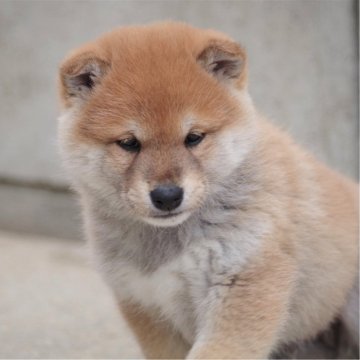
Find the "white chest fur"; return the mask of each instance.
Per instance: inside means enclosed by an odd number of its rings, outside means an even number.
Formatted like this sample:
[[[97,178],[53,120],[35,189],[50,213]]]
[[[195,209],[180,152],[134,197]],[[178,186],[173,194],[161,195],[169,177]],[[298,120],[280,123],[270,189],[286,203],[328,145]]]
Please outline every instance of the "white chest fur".
[[[239,272],[249,257],[258,246],[258,240],[253,237],[246,236],[244,231],[237,230],[228,235],[225,242],[214,230],[214,239],[205,238],[189,244],[176,256],[162,264],[155,271],[144,272],[125,259],[110,260],[109,266],[101,266],[105,271],[105,276],[119,299],[132,301],[149,310],[156,309],[160,316],[167,320],[191,343],[194,338],[197,326],[196,320],[204,310],[202,305],[209,294],[214,285],[225,281],[233,275]]]
[[[131,265],[124,265],[122,270],[119,269],[115,291],[119,299],[128,300],[132,301],[142,306],[143,308],[157,310],[161,317],[170,321],[176,329],[180,331],[184,337],[190,341],[194,337],[195,325],[192,319],[195,311],[193,294],[189,290],[189,277],[194,275],[199,276],[199,274],[195,274],[195,264],[190,257],[186,260],[187,255],[185,254],[161,266],[152,273],[143,273]],[[186,262],[192,263],[190,267],[185,267]],[[199,285],[205,290],[204,284]]]
[[[225,214],[223,210],[218,212],[212,211],[207,214],[202,214],[202,219],[196,218],[183,227],[161,230],[156,230],[146,225],[135,226],[117,221],[103,220],[98,216],[91,216],[92,220],[87,223],[96,261],[119,300],[129,300],[147,309],[156,311],[167,320],[191,343],[206,307],[216,291],[216,284],[227,283],[232,276],[239,273],[250,258],[255,255],[261,244],[262,239],[271,226],[269,219],[263,216],[250,216],[229,210]],[[148,259],[153,260],[149,268]]]

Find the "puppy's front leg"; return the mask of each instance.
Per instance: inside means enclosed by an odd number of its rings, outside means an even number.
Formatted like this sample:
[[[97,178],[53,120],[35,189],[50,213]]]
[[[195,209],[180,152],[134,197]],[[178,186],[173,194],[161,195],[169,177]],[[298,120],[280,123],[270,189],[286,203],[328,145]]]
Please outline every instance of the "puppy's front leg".
[[[189,350],[190,346],[169,324],[162,320],[154,314],[151,314],[140,307],[134,304],[123,302],[119,304],[121,311],[128,324],[134,333],[144,354],[147,359],[184,359]]]
[[[262,260],[247,270],[219,284],[215,284],[209,293],[202,324],[199,329],[197,338],[187,358],[192,359],[251,359],[268,357],[276,344],[278,337],[286,316],[294,269],[293,261],[285,254],[266,253]]]

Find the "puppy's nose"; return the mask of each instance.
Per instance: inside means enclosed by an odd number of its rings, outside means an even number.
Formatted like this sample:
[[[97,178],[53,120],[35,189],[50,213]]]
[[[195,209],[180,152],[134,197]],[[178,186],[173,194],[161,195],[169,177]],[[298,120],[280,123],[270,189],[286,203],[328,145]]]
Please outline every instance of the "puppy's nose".
[[[152,191],[151,190],[150,195],[153,205],[157,208],[164,211],[168,211],[172,210],[176,208],[181,204],[183,197],[183,189],[175,185],[161,185],[157,187]]]

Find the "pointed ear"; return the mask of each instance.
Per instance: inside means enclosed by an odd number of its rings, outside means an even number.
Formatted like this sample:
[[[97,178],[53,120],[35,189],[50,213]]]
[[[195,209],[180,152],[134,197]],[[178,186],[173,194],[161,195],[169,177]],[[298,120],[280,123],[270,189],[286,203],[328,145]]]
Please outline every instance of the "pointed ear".
[[[247,72],[246,53],[244,49],[238,44],[229,40],[212,40],[200,54],[197,59],[198,63],[210,74],[222,82],[231,83],[240,89],[246,87],[247,83]]]
[[[86,101],[90,96],[95,87],[100,83],[103,77],[109,68],[109,64],[103,59],[90,52],[83,53],[78,53],[66,59],[60,68],[60,95],[66,107],[67,106],[71,106],[72,104]]]

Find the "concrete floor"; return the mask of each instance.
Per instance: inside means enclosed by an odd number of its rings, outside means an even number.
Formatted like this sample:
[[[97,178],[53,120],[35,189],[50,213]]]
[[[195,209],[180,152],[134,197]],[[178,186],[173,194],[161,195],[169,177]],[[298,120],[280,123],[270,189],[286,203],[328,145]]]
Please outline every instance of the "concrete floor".
[[[123,358],[140,358],[141,354],[132,336],[118,312],[110,292],[94,270],[87,264],[85,246],[80,242],[30,236],[17,235],[0,231],[0,358],[14,359],[19,358]]]

